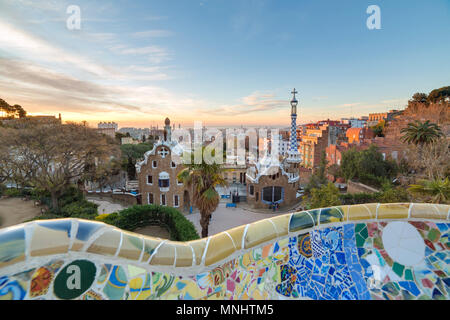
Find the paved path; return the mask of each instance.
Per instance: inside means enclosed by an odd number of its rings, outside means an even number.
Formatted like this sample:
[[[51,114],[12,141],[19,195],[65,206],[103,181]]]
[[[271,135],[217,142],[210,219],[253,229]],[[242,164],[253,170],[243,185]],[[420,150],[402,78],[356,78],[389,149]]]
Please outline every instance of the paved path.
[[[213,235],[232,228],[275,216],[286,214],[288,212],[280,212],[274,213],[268,210],[267,213],[257,213],[244,208],[242,204],[235,208],[226,208],[226,202],[221,202],[215,212],[213,212],[208,231],[208,235]],[[193,212],[195,213],[186,215],[186,218],[190,220],[194,225],[200,236],[201,235],[200,216],[200,212]]]
[[[107,200],[99,200],[98,198],[90,197],[89,196],[85,198],[90,202],[94,203],[98,205],[98,213],[99,215],[104,214],[109,214],[115,212],[120,211],[127,208],[127,206]]]
[[[26,220],[32,219],[40,214],[40,207],[34,207],[34,200],[25,201],[20,198],[4,198],[0,200],[0,228],[4,228],[22,223]]]

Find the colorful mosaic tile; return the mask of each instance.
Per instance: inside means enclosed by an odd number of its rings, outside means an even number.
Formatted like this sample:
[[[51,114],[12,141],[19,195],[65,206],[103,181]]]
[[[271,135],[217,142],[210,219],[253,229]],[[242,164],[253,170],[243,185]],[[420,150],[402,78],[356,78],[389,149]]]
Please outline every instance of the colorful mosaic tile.
[[[374,217],[377,204],[349,207],[336,207],[296,213],[277,219],[277,224],[262,222],[252,226],[251,232],[246,234],[244,225],[208,239],[193,241],[186,244],[143,237],[98,223],[78,220],[63,220],[33,223],[27,238],[32,244],[26,248],[24,228],[10,228],[0,231],[0,300],[43,299],[115,300],[180,299],[287,299],[365,300],[372,299],[397,300],[450,299],[450,244],[449,240],[450,224],[446,222],[417,221],[418,214],[429,215],[426,203],[416,207],[415,221],[394,218],[404,216],[409,205],[383,206],[384,213],[389,221],[377,221]],[[448,206],[432,212],[448,212]],[[79,257],[75,259],[67,252],[67,248]],[[352,218],[348,222],[343,218],[348,214]],[[241,244],[255,246],[251,248],[242,248]],[[229,256],[240,249],[238,255]],[[360,219],[366,215],[370,220]],[[38,238],[44,241],[33,243]],[[44,229],[51,230],[46,235]]]

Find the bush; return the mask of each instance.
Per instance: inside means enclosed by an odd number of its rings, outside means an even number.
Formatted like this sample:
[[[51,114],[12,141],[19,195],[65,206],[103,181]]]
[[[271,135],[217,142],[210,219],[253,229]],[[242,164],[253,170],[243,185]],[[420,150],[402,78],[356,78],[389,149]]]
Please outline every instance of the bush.
[[[339,197],[343,205],[350,205],[357,204],[372,203],[379,202],[379,194],[381,193],[357,193],[355,194],[341,194],[340,197]]]
[[[326,186],[322,186],[320,189],[314,188],[311,191],[311,195],[310,208],[312,209],[317,208],[321,208],[339,205],[341,204],[339,197],[339,190],[333,183],[329,182]]]
[[[400,187],[395,188],[389,188],[382,192],[372,193],[343,194],[339,197],[343,205],[361,204],[368,203],[388,203],[409,202],[411,201],[410,197],[407,191]]]
[[[21,196],[21,191],[18,189],[14,188],[11,188],[7,189],[4,193],[6,196],[11,197],[17,197]]]
[[[78,218],[89,219],[95,219],[98,213],[97,211],[98,205],[90,202],[83,199],[83,200],[78,201],[68,204],[61,208],[59,215],[66,217]]]
[[[198,239],[200,238],[196,231],[194,225],[177,210],[173,208],[169,207],[154,205],[135,205],[135,206],[107,215],[101,215],[96,217],[96,220],[104,222],[125,230],[132,231],[140,227],[151,225],[158,225],[167,227],[170,233],[171,239],[177,241],[188,241]]]

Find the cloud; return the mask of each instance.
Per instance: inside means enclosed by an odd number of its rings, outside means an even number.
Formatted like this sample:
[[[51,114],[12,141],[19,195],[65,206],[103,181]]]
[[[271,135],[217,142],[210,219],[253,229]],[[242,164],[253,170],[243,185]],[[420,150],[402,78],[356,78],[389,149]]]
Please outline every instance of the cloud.
[[[357,106],[363,103],[359,102],[356,102],[358,103],[349,103],[336,106],[339,107],[350,107]]]
[[[61,63],[71,65],[75,65],[77,68],[96,76],[107,77],[113,75],[114,71],[112,69],[93,62],[88,59],[75,55],[50,44],[45,41],[20,30],[6,23],[0,21],[0,46],[3,50],[7,50],[14,54],[28,57],[32,57],[37,60],[41,60],[53,63]]]
[[[124,45],[118,45],[110,48],[113,52],[122,55],[148,55],[148,60],[155,64],[159,64],[165,61],[170,60],[171,55],[167,49],[155,45],[143,47],[131,48]]]
[[[169,37],[173,35],[173,32],[166,30],[146,30],[148,31],[144,31],[132,33],[132,36],[136,38],[144,38],[163,37]]]
[[[178,94],[174,94],[168,90],[157,86],[104,85],[90,81],[82,80],[36,65],[31,62],[5,58],[0,57],[0,92],[2,92],[2,98],[9,102],[22,104],[25,109],[33,111],[46,112],[53,111],[62,113],[66,112],[84,114],[120,113],[124,116],[131,116],[137,119],[142,119],[151,115],[164,115],[178,113],[182,110],[191,110],[196,106],[204,106],[208,104],[203,101]],[[131,66],[130,70],[134,68],[140,68],[137,66]]]
[[[275,94],[271,93],[262,93],[257,91],[247,96],[240,99],[240,103],[233,105],[224,105],[212,110],[209,108],[206,110],[196,109],[197,112],[211,114],[219,116],[221,115],[226,116],[242,115],[246,114],[261,113],[263,112],[279,110],[284,108],[288,108],[288,101],[284,100],[276,99]]]

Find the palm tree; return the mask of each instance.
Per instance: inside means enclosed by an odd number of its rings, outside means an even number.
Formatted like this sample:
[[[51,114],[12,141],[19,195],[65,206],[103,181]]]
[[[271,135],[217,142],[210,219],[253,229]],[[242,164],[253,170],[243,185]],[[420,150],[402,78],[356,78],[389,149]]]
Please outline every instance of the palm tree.
[[[185,168],[178,174],[178,179],[182,181],[187,186],[192,187],[193,191],[193,201],[195,206],[199,209],[201,217],[200,222],[202,229],[202,237],[208,237],[208,229],[211,213],[216,210],[220,200],[219,195],[215,189],[216,186],[226,186],[227,184],[222,175],[223,170],[221,165],[216,163],[208,164],[203,161],[201,164],[187,164]]]
[[[446,203],[450,198],[450,181],[448,177],[444,180],[439,179],[427,180],[420,180],[418,184],[414,184],[409,186],[408,191],[412,192],[432,196],[432,203]]]
[[[409,123],[407,127],[402,129],[401,133],[405,134],[401,138],[403,142],[410,144],[414,144],[420,147],[426,144],[432,143],[433,142],[442,136],[442,132],[440,128],[436,123],[432,123],[428,120],[423,123],[417,119],[414,123]]]

